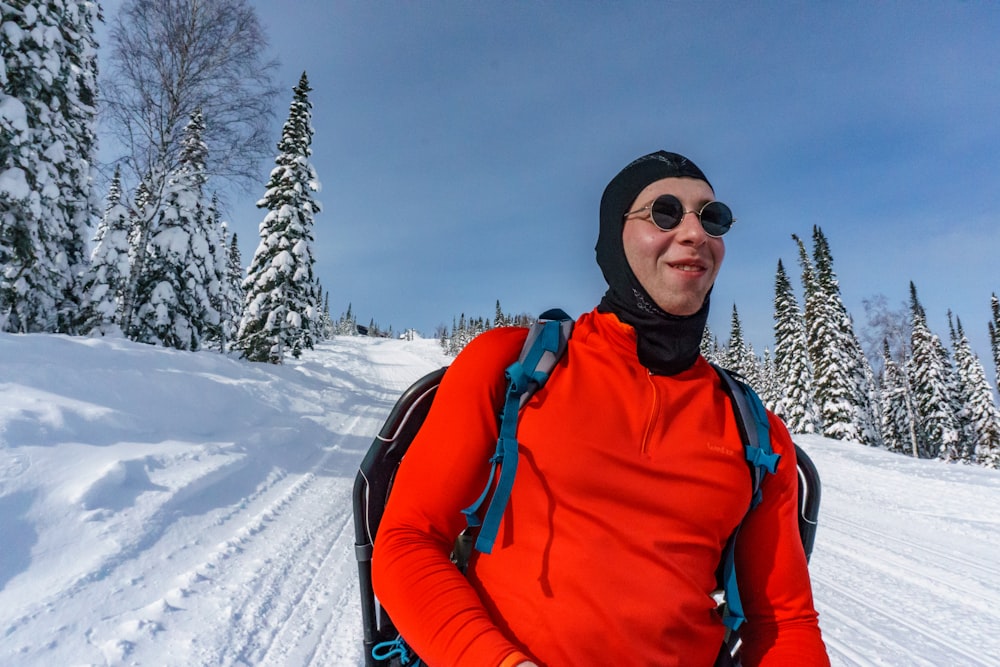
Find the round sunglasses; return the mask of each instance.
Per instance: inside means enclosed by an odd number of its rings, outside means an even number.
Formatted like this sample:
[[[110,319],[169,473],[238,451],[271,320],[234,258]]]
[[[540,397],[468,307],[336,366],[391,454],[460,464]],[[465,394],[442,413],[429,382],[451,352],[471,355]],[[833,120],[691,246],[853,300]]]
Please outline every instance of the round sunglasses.
[[[717,238],[726,234],[731,228],[735,220],[729,207],[724,203],[717,201],[708,202],[699,211],[687,210],[676,196],[669,194],[658,196],[650,205],[625,213],[625,218],[632,215],[649,211],[649,216],[653,224],[662,231],[668,231],[676,228],[687,213],[694,213],[698,218],[705,232],[709,236]]]

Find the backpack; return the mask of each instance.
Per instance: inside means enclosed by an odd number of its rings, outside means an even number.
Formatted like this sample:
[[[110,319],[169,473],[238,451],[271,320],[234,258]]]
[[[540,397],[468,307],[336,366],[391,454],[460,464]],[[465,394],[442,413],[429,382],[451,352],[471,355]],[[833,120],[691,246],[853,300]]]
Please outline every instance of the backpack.
[[[362,607],[363,645],[366,667],[403,665],[413,667],[423,664],[407,645],[374,595],[371,578],[371,561],[374,540],[401,460],[426,417],[447,366],[421,377],[400,396],[362,461],[356,477],[353,496],[356,549]],[[501,413],[497,451],[491,459],[491,474],[483,492],[474,504],[462,510],[468,526],[456,539],[452,560],[464,573],[474,548],[485,554],[491,551],[511,490],[517,466],[516,428],[519,410],[545,382],[566,348],[574,320],[556,308],[542,314],[530,328],[518,360],[506,368],[507,389]],[[751,476],[752,498],[748,513],[761,501],[763,476],[773,472],[780,457],[772,452],[765,408],[755,392],[731,372],[712,364],[732,402]],[[739,524],[728,540],[718,570],[720,610],[727,631],[715,667],[738,667],[740,646],[739,627],[745,619],[736,580],[735,547]],[[816,531],[821,489],[817,470],[805,452],[795,444],[798,461],[799,534],[808,560],[811,555]],[[480,520],[482,506],[488,507]],[[496,489],[490,493],[496,478]]]

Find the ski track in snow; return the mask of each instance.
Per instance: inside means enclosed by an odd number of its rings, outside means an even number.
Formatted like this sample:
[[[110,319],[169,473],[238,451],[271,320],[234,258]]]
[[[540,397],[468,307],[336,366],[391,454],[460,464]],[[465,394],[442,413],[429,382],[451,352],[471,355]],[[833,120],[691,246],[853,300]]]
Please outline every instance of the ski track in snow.
[[[346,340],[316,360],[328,372],[346,380],[347,388],[337,387],[338,402],[330,411],[342,413],[343,421],[333,442],[318,444],[316,458],[302,474],[272,469],[258,486],[226,508],[180,520],[170,520],[184,505],[241,475],[241,470],[251,463],[241,459],[196,482],[197,491],[177,493],[152,514],[139,532],[124,536],[100,566],[47,599],[40,600],[20,612],[4,629],[4,637],[51,635],[48,646],[20,646],[8,664],[58,664],[59,644],[79,643],[81,635],[90,651],[73,655],[74,662],[86,664],[187,665],[363,665],[351,498],[357,465],[399,393],[416,378],[437,367],[432,355],[401,352],[388,356],[369,341]],[[104,610],[80,609],[78,627],[46,627],[48,616],[94,598],[109,602]],[[115,602],[125,597],[123,608]]]
[[[245,665],[339,665],[362,664],[360,653],[361,635],[352,517],[349,511],[356,467],[365,450],[344,449],[341,443],[334,443],[325,456],[288,496],[269,508],[265,525],[252,521],[244,537],[226,548],[226,561],[240,559],[244,563],[220,562],[215,571],[249,575],[235,580],[224,575],[211,585],[222,598],[219,604],[228,622],[218,630],[225,634],[221,644],[214,635],[206,651],[197,654],[202,664]],[[418,376],[434,367],[417,365],[417,374],[407,365],[395,367],[370,359],[354,369],[368,386],[382,387],[371,396],[381,400],[376,404],[360,401],[353,407],[356,413],[344,429],[344,435],[370,439],[378,429],[395,397]],[[349,464],[331,462],[335,454]]]
[[[845,485],[835,474],[825,475],[820,527],[810,569],[821,624],[833,665],[996,666],[1000,647],[995,629],[1000,620],[1000,566],[995,558],[998,520],[982,505],[984,489],[976,484],[948,485],[948,498],[938,497],[937,480],[930,480],[925,488],[917,475],[898,479],[895,470],[902,465],[946,466],[936,462],[913,462],[888,453],[849,445],[828,443],[807,447],[823,477],[824,463],[830,468],[837,458],[871,458],[869,467],[835,468],[836,472],[851,470],[858,478]],[[969,516],[957,521],[955,515],[935,514],[934,504],[947,501],[949,506],[967,504]],[[945,471],[960,473],[991,473],[953,465]],[[811,445],[810,436],[796,436],[800,443]],[[993,472],[992,488],[998,481]]]
[[[401,390],[445,361],[431,340],[417,344],[340,337],[321,346],[301,362],[273,372],[295,379],[298,393],[287,400],[320,403],[320,410],[298,409],[323,427],[289,439],[290,455],[268,458],[268,449],[215,448],[207,443],[196,457],[182,447],[142,458],[143,466],[124,458],[82,491],[82,503],[103,499],[108,484],[141,472],[145,486],[128,497],[136,507],[81,512],[89,530],[99,530],[104,546],[97,565],[68,570],[65,583],[42,577],[39,595],[24,595],[22,581],[0,587],[10,601],[0,615],[0,665],[85,665],[363,666],[351,499],[357,465]],[[1000,475],[967,467],[913,461],[888,453],[811,436],[795,436],[813,458],[824,481],[820,527],[810,569],[824,637],[834,666],[980,666],[1000,664],[1000,564],[994,555],[1000,546],[1000,519],[995,513],[1000,497]],[[36,463],[20,450],[12,452],[0,465],[0,482],[28,474]],[[281,447],[286,427],[282,423],[260,435],[265,444]],[[317,433],[328,441],[302,443]],[[232,383],[249,382],[257,376],[232,379]],[[129,514],[139,514],[139,523],[128,523]]]

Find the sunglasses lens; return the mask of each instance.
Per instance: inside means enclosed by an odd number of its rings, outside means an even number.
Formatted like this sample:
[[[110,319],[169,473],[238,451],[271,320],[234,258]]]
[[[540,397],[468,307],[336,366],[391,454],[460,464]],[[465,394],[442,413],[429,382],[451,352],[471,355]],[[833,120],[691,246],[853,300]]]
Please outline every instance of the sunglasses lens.
[[[674,195],[662,195],[653,202],[651,210],[651,217],[654,224],[663,231],[667,231],[676,227],[683,216],[684,209],[680,201]]]
[[[733,218],[732,213],[728,206],[718,201],[713,201],[706,205],[702,211],[700,216],[702,225],[707,234],[714,237],[720,237],[727,233],[730,229],[733,223]]]

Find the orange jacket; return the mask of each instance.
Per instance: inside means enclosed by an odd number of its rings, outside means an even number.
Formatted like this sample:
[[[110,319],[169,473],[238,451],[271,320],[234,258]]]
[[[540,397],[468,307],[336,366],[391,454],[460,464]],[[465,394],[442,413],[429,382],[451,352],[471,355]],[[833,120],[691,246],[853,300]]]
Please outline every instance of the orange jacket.
[[[404,459],[376,539],[373,562],[375,593],[414,650],[431,666],[512,664],[527,656],[540,665],[713,665],[724,631],[711,596],[723,547],[749,506],[751,486],[733,410],[712,367],[701,357],[692,368],[671,377],[650,375],[636,359],[634,331],[613,315],[591,312],[577,322],[566,353],[546,384],[522,410],[518,427],[519,463],[512,493],[492,555],[474,555],[466,578],[447,559],[456,536],[466,525],[460,509],[472,504],[485,486],[497,437],[497,412],[505,393],[504,368],[517,358],[525,336],[525,329],[495,329],[477,338],[460,354],[444,377],[427,420]],[[748,622],[743,627],[745,666],[828,665],[814,610],[806,563],[797,530],[795,449],[783,424],[770,414],[773,449],[783,457],[776,473],[765,478],[762,502],[744,523],[737,547],[737,572]]]

